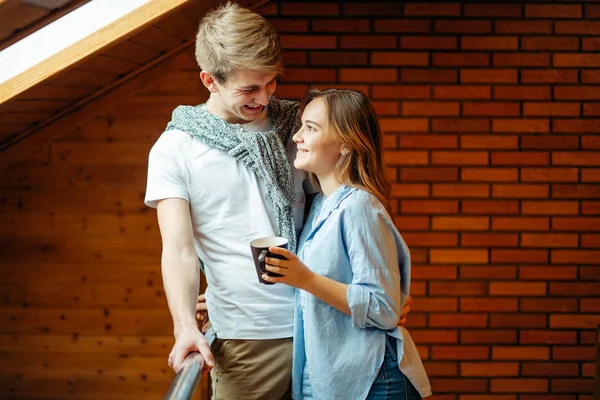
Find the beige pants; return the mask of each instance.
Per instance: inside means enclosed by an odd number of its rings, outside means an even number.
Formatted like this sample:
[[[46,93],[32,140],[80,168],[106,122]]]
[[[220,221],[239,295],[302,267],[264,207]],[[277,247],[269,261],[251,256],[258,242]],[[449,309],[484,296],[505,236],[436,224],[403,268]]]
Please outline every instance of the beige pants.
[[[270,400],[291,399],[292,338],[284,339],[258,340],[238,340],[216,339],[211,348],[217,365],[211,370],[212,400]]]

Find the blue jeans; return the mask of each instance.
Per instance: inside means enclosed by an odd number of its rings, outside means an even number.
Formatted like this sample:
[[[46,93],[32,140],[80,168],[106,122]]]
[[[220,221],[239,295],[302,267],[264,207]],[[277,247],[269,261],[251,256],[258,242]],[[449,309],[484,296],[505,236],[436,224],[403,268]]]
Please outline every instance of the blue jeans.
[[[383,363],[379,373],[369,392],[366,400],[419,400],[423,399],[405,375],[400,371],[398,363],[396,343],[396,339],[387,335],[386,344],[386,350]],[[313,396],[309,378],[306,370],[304,370],[302,386],[303,400],[312,400]]]
[[[386,344],[386,350],[384,360],[380,371],[367,396],[367,400],[421,400],[421,396],[408,379],[399,369],[396,344],[396,339],[387,335]]]

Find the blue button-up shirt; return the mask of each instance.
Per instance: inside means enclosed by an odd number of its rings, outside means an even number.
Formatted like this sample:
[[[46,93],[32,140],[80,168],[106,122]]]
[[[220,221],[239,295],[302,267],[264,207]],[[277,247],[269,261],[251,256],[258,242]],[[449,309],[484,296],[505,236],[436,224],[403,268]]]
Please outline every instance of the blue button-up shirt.
[[[430,385],[415,345],[407,331],[397,326],[402,307],[409,293],[410,281],[410,259],[409,250],[385,209],[376,197],[367,192],[343,185],[326,198],[321,194],[315,199],[299,242],[299,256],[310,269],[324,276],[348,285],[347,298],[352,316],[344,314],[305,291],[296,290],[295,297],[293,384],[293,399],[302,399],[302,369],[307,368],[314,399],[365,399],[376,378],[384,358],[386,334],[397,338],[399,367],[423,397],[431,394]]]

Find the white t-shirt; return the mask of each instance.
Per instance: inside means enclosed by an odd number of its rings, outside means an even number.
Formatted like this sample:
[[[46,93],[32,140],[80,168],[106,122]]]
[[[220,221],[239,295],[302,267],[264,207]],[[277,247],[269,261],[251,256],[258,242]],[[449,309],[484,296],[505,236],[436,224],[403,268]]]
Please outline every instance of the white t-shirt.
[[[145,205],[155,208],[158,200],[169,198],[182,198],[189,202],[197,254],[204,263],[208,286],[206,293],[208,312],[217,337],[224,339],[270,339],[291,337],[293,333],[293,288],[284,284],[266,285],[259,283],[249,244],[253,239],[275,235],[276,221],[264,182],[246,166],[223,151],[207,146],[184,132],[172,129],[163,133],[150,151]],[[296,228],[300,231],[302,227],[305,198],[303,184],[307,177],[307,173],[295,169],[292,164],[297,202],[294,209]],[[235,126],[237,130],[268,131],[270,123],[266,120]],[[287,153],[291,164],[295,158],[296,146],[292,145]]]

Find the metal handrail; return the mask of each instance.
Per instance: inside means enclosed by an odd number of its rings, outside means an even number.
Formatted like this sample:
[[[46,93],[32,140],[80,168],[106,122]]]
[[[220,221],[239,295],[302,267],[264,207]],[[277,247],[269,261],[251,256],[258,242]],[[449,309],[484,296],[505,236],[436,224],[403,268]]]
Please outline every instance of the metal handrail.
[[[187,364],[178,372],[164,400],[190,400],[201,377],[202,368],[201,364],[196,361]]]

